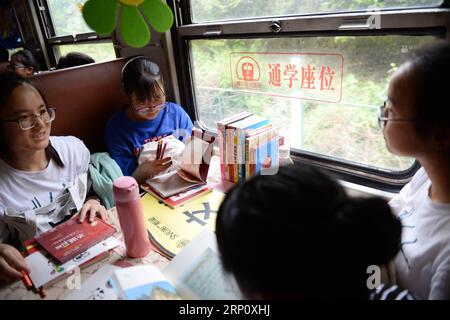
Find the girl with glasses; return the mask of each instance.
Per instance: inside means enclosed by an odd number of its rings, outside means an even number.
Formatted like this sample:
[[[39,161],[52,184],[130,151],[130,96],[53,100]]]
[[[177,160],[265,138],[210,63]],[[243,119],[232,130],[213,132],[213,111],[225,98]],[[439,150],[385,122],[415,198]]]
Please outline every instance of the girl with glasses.
[[[450,299],[450,100],[448,75],[450,74],[450,43],[442,41],[423,47],[408,61],[398,69],[390,83],[388,91],[388,100],[380,120],[384,125],[383,131],[387,147],[394,154],[416,158],[422,167],[413,178],[389,204],[401,220],[403,227],[401,250],[395,261],[397,276],[399,284],[410,290],[416,297],[423,299]]]
[[[31,77],[32,76],[39,71],[38,63],[32,53],[28,50],[21,50],[11,55],[10,63],[8,67],[10,71],[11,71],[25,78]]]
[[[96,199],[86,198],[89,188],[88,169],[90,153],[82,141],[74,137],[62,137],[50,136],[52,122],[55,118],[55,109],[48,107],[43,96],[36,87],[25,79],[13,73],[0,74],[0,246],[0,280],[10,280],[22,278],[21,269],[29,271],[17,248],[21,249],[23,242],[31,239],[72,217],[78,211],[77,219],[83,221],[87,214],[92,223],[97,214],[105,220],[106,210]]]
[[[122,71],[122,80],[123,88],[130,101],[129,105],[112,116],[105,127],[105,143],[112,158],[118,163],[124,175],[133,176],[140,184],[148,178],[168,169],[172,164],[171,158],[167,157],[162,159],[148,160],[138,165],[138,158],[143,145],[150,141],[154,141],[172,134],[182,141],[191,135],[193,124],[189,117],[182,107],[174,103],[166,101],[164,86],[159,66],[144,56],[138,56],[127,62]]]

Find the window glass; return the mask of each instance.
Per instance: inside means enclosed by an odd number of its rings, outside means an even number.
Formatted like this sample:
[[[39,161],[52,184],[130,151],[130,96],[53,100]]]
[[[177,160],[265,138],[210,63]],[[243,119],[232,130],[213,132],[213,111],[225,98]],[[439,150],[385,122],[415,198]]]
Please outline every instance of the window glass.
[[[256,1],[252,0],[191,0],[192,21],[197,22],[201,22],[219,20],[261,17],[270,16],[276,16],[306,14],[315,13],[344,11],[381,9],[388,8],[400,8],[431,6],[437,6],[442,4],[443,0],[326,0],[322,1],[312,0],[260,0]]]
[[[58,45],[57,48],[60,52],[60,56],[63,56],[70,52],[81,52],[86,54],[93,58],[97,62],[112,60],[116,58],[116,56],[112,42],[93,42],[95,43],[90,42],[85,44],[76,44]]]
[[[48,5],[53,23],[53,25],[55,32],[55,36],[59,36],[72,35],[84,33],[93,32],[87,25],[84,20],[82,16],[82,7],[87,0],[47,0]]]
[[[293,148],[395,172],[405,170],[412,165],[413,159],[394,156],[386,148],[382,133],[377,122],[378,111],[386,96],[388,83],[393,73],[411,54],[414,49],[424,43],[433,40],[434,36],[416,36],[385,35],[381,36],[354,36],[245,39],[191,40],[190,44],[195,102],[200,122],[215,131],[217,121],[240,111],[247,110],[270,119],[279,128],[287,143]]]

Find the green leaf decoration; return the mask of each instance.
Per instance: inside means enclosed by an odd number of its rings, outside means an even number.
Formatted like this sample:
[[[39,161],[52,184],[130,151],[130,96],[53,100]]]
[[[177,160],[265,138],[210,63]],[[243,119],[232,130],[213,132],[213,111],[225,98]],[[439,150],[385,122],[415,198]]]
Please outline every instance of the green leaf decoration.
[[[151,25],[156,31],[161,33],[165,32],[170,29],[173,23],[174,18],[171,10],[169,6],[159,0],[154,0],[152,1],[144,1],[140,7],[142,11],[148,20]]]
[[[92,0],[86,2],[83,7],[83,17],[85,21],[91,29],[95,30],[99,35],[107,35],[113,32],[115,28],[116,24],[117,8],[117,0],[106,0],[96,1]]]
[[[173,14],[169,6],[160,0],[88,0],[83,7],[83,16],[88,26],[101,35],[108,35],[114,31],[116,25],[118,6],[119,4],[121,8],[120,34],[122,39],[127,45],[138,48],[146,46],[150,40],[151,35],[147,21],[155,31],[162,33],[170,29],[174,20]],[[146,19],[142,16],[141,11]]]
[[[128,44],[133,47],[138,48],[145,46],[150,40],[150,31],[142,15],[138,12],[137,7],[123,5],[121,13],[121,36],[124,41]]]

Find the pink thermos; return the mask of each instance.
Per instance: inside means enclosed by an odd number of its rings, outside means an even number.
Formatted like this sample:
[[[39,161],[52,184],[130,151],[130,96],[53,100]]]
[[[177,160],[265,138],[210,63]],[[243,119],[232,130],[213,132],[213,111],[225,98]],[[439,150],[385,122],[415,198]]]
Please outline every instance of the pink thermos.
[[[113,189],[117,211],[123,235],[128,256],[132,258],[140,258],[145,256],[150,252],[151,247],[144,219],[143,209],[139,192],[139,187],[134,177],[124,176],[114,180],[113,185]]]

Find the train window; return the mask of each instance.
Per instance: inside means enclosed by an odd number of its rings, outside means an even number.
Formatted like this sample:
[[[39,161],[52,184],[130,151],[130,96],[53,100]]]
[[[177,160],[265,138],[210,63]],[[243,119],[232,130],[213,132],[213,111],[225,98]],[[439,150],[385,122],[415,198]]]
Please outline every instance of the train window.
[[[55,36],[61,36],[78,34],[92,32],[92,31],[87,25],[82,17],[81,9],[83,5],[87,0],[74,1],[70,0],[47,0],[48,5],[53,24],[53,27],[55,32]]]
[[[97,62],[114,59],[116,55],[111,37],[101,37],[88,27],[82,16],[82,7],[88,0],[80,0],[76,1],[68,0],[41,0],[38,4],[42,25],[44,28],[48,44],[52,47],[54,55],[54,64],[58,61],[59,57],[69,52],[74,51],[82,52],[89,55]]]
[[[218,20],[239,19],[243,19],[259,17],[280,16],[329,12],[365,10],[373,8],[375,4],[377,8],[404,8],[413,7],[436,6],[442,4],[443,0],[384,0],[380,1],[366,0],[361,1],[347,0],[310,1],[298,0],[283,1],[263,0],[256,1],[250,0],[233,1],[225,0],[206,1],[202,0],[191,0],[192,22],[202,22]]]
[[[212,0],[204,1],[193,0],[186,2],[172,2],[177,14],[178,52],[180,60],[181,97],[202,126],[214,132],[218,120],[239,111],[246,110],[265,116],[278,126],[297,159],[328,168],[348,180],[397,190],[413,175],[418,166],[413,159],[394,156],[386,148],[382,133],[377,122],[378,112],[386,97],[389,80],[397,68],[421,45],[447,36],[450,25],[449,0],[323,1],[267,1],[267,6],[255,1],[240,0],[232,1]]]
[[[244,110],[248,110],[269,118],[279,127],[288,144],[293,148],[394,171],[404,171],[412,165],[412,159],[396,157],[387,151],[377,120],[378,111],[385,98],[388,81],[395,70],[409,55],[411,51],[422,43],[433,40],[432,36],[360,36],[269,39],[241,39],[195,40],[191,42],[193,80],[199,120],[212,130],[219,119]],[[301,48],[305,53],[298,53],[296,48]]]
[[[91,57],[97,62],[111,60],[116,58],[114,47],[111,41],[105,42],[96,42],[92,44],[71,44],[55,46],[59,51],[59,55],[61,56],[65,55],[70,52],[82,52],[89,55]]]

